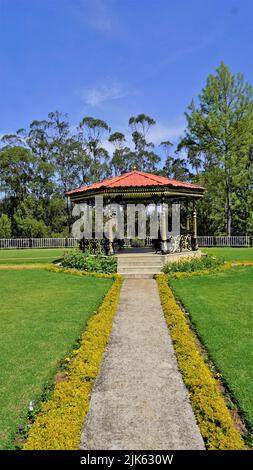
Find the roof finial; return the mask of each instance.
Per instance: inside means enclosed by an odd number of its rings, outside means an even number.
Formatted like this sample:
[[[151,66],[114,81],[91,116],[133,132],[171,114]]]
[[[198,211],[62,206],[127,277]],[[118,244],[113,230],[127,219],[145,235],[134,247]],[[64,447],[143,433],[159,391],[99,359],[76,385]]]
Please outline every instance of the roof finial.
[[[137,167],[135,163],[132,168],[132,171],[136,171],[137,169]]]

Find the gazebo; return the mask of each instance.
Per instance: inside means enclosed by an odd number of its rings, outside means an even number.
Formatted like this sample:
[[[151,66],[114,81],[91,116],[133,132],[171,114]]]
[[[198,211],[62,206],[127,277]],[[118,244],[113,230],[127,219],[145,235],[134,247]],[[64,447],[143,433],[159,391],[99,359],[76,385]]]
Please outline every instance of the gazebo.
[[[76,204],[87,203],[93,205],[96,196],[102,196],[104,205],[108,207],[114,203],[124,207],[128,204],[136,204],[141,203],[145,205],[154,203],[160,205],[161,209],[160,214],[160,226],[161,252],[166,255],[170,250],[168,249],[167,226],[166,216],[163,208],[165,204],[184,203],[184,229],[178,244],[178,251],[182,250],[182,247],[195,251],[198,249],[197,240],[197,224],[196,201],[202,197],[206,188],[198,185],[176,180],[150,173],[135,170],[123,174],[106,179],[102,181],[80,187],[72,190],[66,193],[72,203]],[[109,253],[113,254],[114,250],[113,241],[113,232],[111,231],[109,235]]]

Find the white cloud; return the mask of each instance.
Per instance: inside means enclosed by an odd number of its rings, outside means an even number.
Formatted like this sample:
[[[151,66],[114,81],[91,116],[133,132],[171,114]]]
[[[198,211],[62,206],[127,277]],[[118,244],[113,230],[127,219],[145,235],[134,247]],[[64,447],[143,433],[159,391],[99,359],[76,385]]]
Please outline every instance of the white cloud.
[[[83,97],[86,105],[93,107],[99,106],[105,102],[119,99],[124,97],[128,94],[126,90],[123,89],[123,87],[116,83],[109,86],[105,85],[91,88],[86,92],[83,93]]]
[[[118,21],[115,12],[114,0],[80,0],[80,10],[78,8],[78,13],[80,12],[80,16],[79,20],[84,21],[89,28],[101,33],[109,34],[114,33],[117,28]]]
[[[183,134],[185,127],[185,126],[183,122],[179,122],[179,123],[164,125],[166,124],[157,124],[152,128],[150,130],[148,136],[148,140],[152,142],[156,145],[161,143],[162,141],[175,139],[179,137]]]

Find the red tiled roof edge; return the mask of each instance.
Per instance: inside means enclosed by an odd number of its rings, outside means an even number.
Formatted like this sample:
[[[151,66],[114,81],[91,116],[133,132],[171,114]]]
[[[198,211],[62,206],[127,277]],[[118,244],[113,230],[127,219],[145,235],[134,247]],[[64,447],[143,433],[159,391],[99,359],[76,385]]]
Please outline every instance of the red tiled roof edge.
[[[133,187],[158,186],[164,186],[168,185],[176,187],[182,187],[196,189],[206,190],[207,188],[197,185],[161,176],[150,173],[143,172],[135,170],[131,172],[125,173],[119,176],[115,176],[107,179],[103,181],[84,186],[67,192],[66,195],[70,195],[74,194],[102,188]]]

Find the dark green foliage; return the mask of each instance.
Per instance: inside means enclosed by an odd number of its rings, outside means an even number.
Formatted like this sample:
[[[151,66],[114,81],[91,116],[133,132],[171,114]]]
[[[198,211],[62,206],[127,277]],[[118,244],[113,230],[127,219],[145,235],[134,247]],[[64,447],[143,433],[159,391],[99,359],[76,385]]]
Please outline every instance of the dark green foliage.
[[[132,131],[132,139],[134,144],[135,150],[131,155],[132,165],[133,165],[132,170],[134,167],[138,170],[150,172],[155,171],[157,166],[161,159],[153,150],[154,146],[153,142],[148,142],[147,138],[150,127],[156,124],[156,121],[150,117],[144,114],[139,114],[139,115],[130,117],[129,121],[129,125]]]
[[[209,188],[199,206],[199,211],[202,235],[206,233],[216,235],[253,234],[252,204],[253,172],[252,150],[253,146],[253,91],[251,86],[246,82],[241,74],[233,75],[225,64],[221,63],[217,69],[215,75],[211,74],[207,79],[206,85],[199,95],[199,102],[197,106],[193,100],[186,113],[187,127],[184,137],[178,145],[178,150],[182,149],[187,152],[188,162],[196,173],[195,182]]]
[[[206,269],[214,269],[224,264],[224,260],[222,258],[218,258],[208,255],[204,256],[191,258],[188,258],[188,260],[181,260],[177,262],[170,262],[165,264],[163,268],[163,272],[167,274],[175,272],[191,272]]]
[[[131,239],[131,246],[134,247],[144,247],[145,245],[145,240],[136,238],[135,239]]]
[[[11,222],[7,215],[6,214],[2,214],[0,217],[0,238],[10,238],[11,236]]]
[[[124,134],[117,132],[110,134],[111,130],[108,124],[103,120],[91,117],[84,117],[74,130],[70,125],[68,116],[57,111],[49,113],[47,120],[33,120],[28,130],[20,129],[14,134],[5,135],[1,138],[2,148],[0,152],[0,198],[0,214],[5,213],[10,219],[13,237],[52,237],[57,236],[64,237],[70,234],[73,221],[70,208],[64,194],[69,190],[79,186],[101,180],[112,175],[117,175],[135,168],[154,171],[161,158],[153,152],[154,145],[147,141],[147,133],[151,125],[155,124],[154,120],[148,116],[141,114],[130,119],[130,123],[135,150],[133,151],[127,146]],[[104,144],[107,140],[115,147],[111,157]]]
[[[164,155],[165,159],[165,163],[161,172],[162,175],[172,179],[175,179],[181,181],[191,181],[194,175],[190,172],[185,158],[176,158],[170,155],[170,150],[173,145],[170,141],[163,141],[160,145]]]
[[[82,252],[79,250],[72,250],[71,252],[67,253],[64,257],[61,264],[65,267],[79,269],[90,272],[107,273],[113,273],[117,272],[117,260],[114,256],[95,255],[91,255],[87,252]]]

